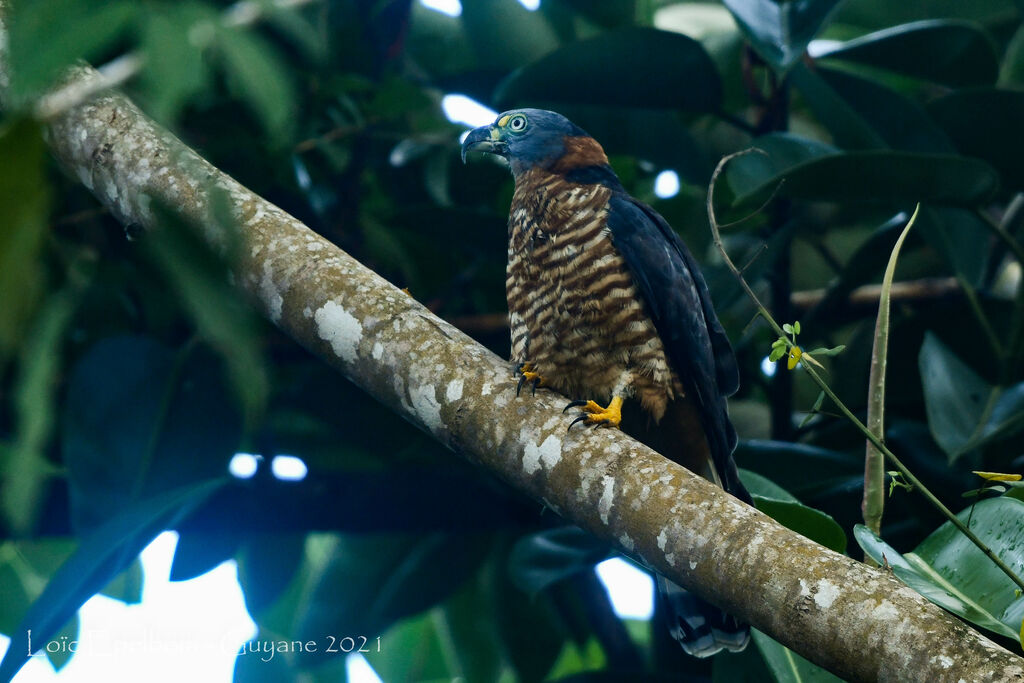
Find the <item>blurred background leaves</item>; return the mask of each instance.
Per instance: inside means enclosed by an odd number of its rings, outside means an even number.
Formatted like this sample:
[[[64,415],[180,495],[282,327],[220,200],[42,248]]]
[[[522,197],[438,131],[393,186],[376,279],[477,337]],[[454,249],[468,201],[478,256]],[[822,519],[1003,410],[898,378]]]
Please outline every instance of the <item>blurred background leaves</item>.
[[[73,633],[76,607],[128,567],[109,592],[131,601],[133,556],[166,524],[181,532],[173,576],[185,580],[234,557],[249,610],[261,633],[289,637],[315,627],[366,629],[409,656],[366,655],[383,679],[539,680],[603,674],[601,681],[672,675],[689,680],[804,680],[825,675],[760,634],[744,655],[687,661],[657,622],[619,621],[590,568],[609,551],[460,461],[350,386],[253,314],[230,287],[231,253],[213,254],[164,206],[166,229],[146,236],[116,223],[78,182],[62,175],[48,157],[32,114],[37,100],[74,60],[136,69],[122,87],[141,107],[217,166],[293,214],[503,356],[507,353],[504,293],[505,223],[512,182],[507,170],[487,159],[458,163],[458,136],[471,123],[453,112],[451,95],[466,95],[492,110],[529,105],[558,109],[600,140],[628,189],[664,214],[701,261],[744,374],[732,411],[741,439],[737,459],[763,510],[833,549],[855,551],[853,528],[860,518],[864,439],[835,414],[798,367],[791,372],[765,361],[773,338],[711,250],[703,203],[711,171],[721,156],[754,146],[764,151],[731,162],[715,194],[722,220],[747,219],[726,229],[726,246],[781,320],[802,322],[801,344],[847,349],[825,361],[834,391],[857,413],[864,412],[877,291],[889,253],[915,202],[925,202],[896,270],[890,337],[886,441],[950,506],[978,484],[971,469],[1019,473],[1024,466],[1024,324],[1021,111],[1024,107],[1024,15],[1019,4],[1000,0],[636,2],[613,0],[463,0],[442,13],[417,0],[326,0],[274,3],[12,0],[8,20],[10,77],[0,135],[0,473],[2,519],[0,630],[11,635],[22,620]],[[875,548],[911,549],[951,583],[966,571],[979,579],[961,590],[1003,626],[994,636],[1008,646],[1022,615],[994,573],[945,561],[963,543],[915,493],[896,489],[889,504]],[[335,672],[336,660],[276,659],[273,671],[239,657],[237,680],[282,680],[300,671]],[[967,517],[979,535],[1000,533],[993,505],[1012,504],[1019,488],[988,487]],[[309,471],[301,483],[277,480],[266,465],[280,453],[300,457]],[[216,485],[239,450],[261,456],[253,478]]]

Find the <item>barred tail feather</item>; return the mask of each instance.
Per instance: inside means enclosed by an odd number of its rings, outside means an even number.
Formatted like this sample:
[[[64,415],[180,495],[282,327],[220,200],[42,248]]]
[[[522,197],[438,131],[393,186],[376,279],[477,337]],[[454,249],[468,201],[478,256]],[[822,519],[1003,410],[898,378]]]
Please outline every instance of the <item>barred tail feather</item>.
[[[750,627],[730,615],[663,577],[657,576],[658,595],[664,603],[670,633],[680,644],[685,652],[692,656],[704,658],[715,654],[724,649],[734,652],[742,651],[748,644],[750,637]]]

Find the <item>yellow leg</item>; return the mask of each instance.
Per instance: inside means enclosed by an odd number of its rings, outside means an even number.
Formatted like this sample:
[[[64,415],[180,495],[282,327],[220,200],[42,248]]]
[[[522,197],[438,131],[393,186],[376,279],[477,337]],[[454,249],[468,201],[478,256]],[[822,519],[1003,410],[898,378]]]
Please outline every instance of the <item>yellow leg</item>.
[[[618,428],[621,422],[621,409],[623,402],[623,398],[615,395],[607,407],[603,407],[599,404],[591,400],[585,401],[574,401],[567,405],[565,410],[575,407],[582,407],[583,413],[570,423],[569,428],[578,422],[586,422],[586,424]]]

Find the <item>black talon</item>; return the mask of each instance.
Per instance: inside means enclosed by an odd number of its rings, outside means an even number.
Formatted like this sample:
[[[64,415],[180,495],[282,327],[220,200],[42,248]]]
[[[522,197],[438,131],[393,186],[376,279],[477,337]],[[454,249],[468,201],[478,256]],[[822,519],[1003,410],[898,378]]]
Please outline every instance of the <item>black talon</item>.
[[[532,387],[532,395],[535,396],[537,388],[540,382],[540,378],[533,380]]]
[[[573,420],[567,428],[567,432],[577,423],[586,420],[589,414],[584,413]]]
[[[522,375],[519,380],[517,386],[516,394],[518,398],[519,397],[521,390],[523,386],[526,381],[525,375]],[[534,391],[535,394],[535,388]]]
[[[588,401],[584,400],[577,400],[571,402],[564,407],[563,414],[571,408],[578,407],[586,405]]]

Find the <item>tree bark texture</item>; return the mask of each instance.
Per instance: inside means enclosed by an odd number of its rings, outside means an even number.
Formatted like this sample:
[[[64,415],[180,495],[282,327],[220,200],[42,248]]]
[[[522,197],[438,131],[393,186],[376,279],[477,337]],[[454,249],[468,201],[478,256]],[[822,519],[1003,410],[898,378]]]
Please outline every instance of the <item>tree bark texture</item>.
[[[153,203],[174,207],[185,218],[203,227],[211,244],[222,245],[224,237],[210,218],[212,190],[226,191],[245,243],[234,276],[272,322],[380,401],[468,459],[672,579],[744,619],[787,646],[842,676],[859,681],[1024,681],[1024,662],[935,606],[887,573],[826,549],[789,530],[618,431],[606,429],[566,429],[569,417],[561,413],[567,399],[544,390],[517,397],[511,366],[283,211],[242,187],[154,123],[122,95],[107,92],[50,121],[46,136],[56,158],[126,225],[154,227]],[[94,70],[81,66],[68,78],[97,79]],[[0,85],[7,81],[0,59]]]

